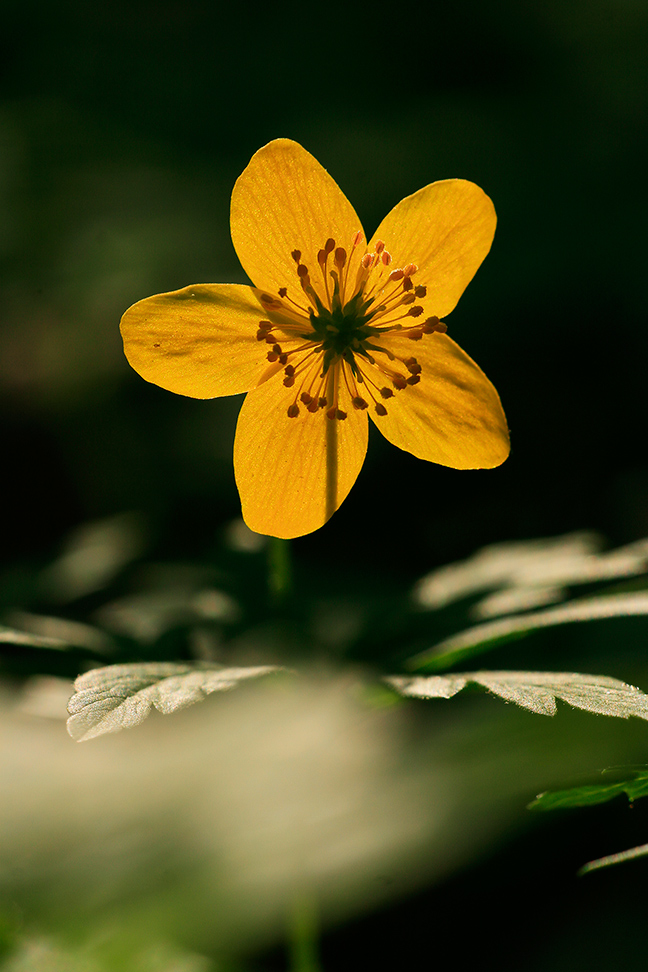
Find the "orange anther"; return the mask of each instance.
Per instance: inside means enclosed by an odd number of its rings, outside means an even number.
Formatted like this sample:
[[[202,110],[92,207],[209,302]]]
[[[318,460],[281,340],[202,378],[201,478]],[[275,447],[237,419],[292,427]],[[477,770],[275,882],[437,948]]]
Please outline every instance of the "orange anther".
[[[358,231],[354,234],[352,245],[356,247],[363,241],[364,237],[362,231]]]
[[[409,372],[413,375],[417,375],[421,373],[422,369],[421,365],[414,359],[412,359],[411,363],[405,362],[407,368]]]
[[[289,406],[287,412],[287,416],[293,418],[299,416],[299,409],[296,403]]]
[[[256,340],[259,341],[264,341],[267,339],[268,335],[268,331],[264,329],[259,329],[256,334]]]
[[[401,303],[406,304],[413,304],[416,299],[415,295],[412,293],[408,293],[402,298]]]
[[[408,291],[412,290],[414,286],[410,278],[409,277],[405,277],[405,278],[402,285],[404,290]]]
[[[411,386],[416,384],[420,382],[420,375],[416,374],[412,374],[407,380],[407,384]]]
[[[436,326],[435,330],[440,333],[446,333],[447,331],[447,325],[443,322],[438,322]]]
[[[406,387],[407,383],[406,379],[400,375],[396,375],[393,379],[393,384],[396,389],[402,390]]]
[[[423,307],[416,305],[418,306],[411,307],[408,312],[408,316],[416,317],[420,316],[423,312]]]
[[[314,413],[318,411],[318,404],[317,400],[313,399],[307,407],[307,409],[310,413]]]
[[[385,406],[378,402],[375,406],[375,410],[378,415],[383,416],[387,415],[387,410]]]
[[[391,254],[385,250],[381,254],[381,260],[383,265],[387,266],[391,264],[392,258]]]
[[[324,249],[327,255],[331,253],[335,248],[335,240],[331,238],[328,238],[325,244]]]
[[[318,401],[318,407],[320,408],[324,408],[326,407],[328,403],[326,397],[320,397]]]
[[[281,348],[278,344],[274,344],[272,348],[272,351],[279,355],[283,352]]]
[[[279,355],[279,360],[282,365],[286,365],[287,361],[288,361],[288,357],[287,353],[283,353]]]
[[[383,398],[388,399],[392,397],[394,393],[391,389],[387,387],[384,387],[380,389],[380,393]]]
[[[353,398],[353,404],[356,409],[361,410],[368,408],[368,404],[365,400],[358,396]]]
[[[339,420],[343,420],[347,418],[347,413],[337,408],[336,413],[336,418]]]
[[[283,299],[287,296],[287,287],[282,287],[284,288],[280,288],[278,292],[280,297]]]
[[[335,264],[341,268],[345,265],[347,257],[346,250],[342,247],[338,247],[335,251]]]
[[[394,282],[403,279],[404,275],[404,271],[401,269],[396,269],[390,273],[388,278],[388,282]]]
[[[303,279],[308,276],[308,270],[307,266],[303,264],[299,264],[297,268],[297,272],[299,277]]]
[[[265,332],[265,339],[266,343],[273,345],[274,345],[276,340],[275,337],[271,334],[267,332]]]
[[[404,268],[404,272],[407,277],[411,276],[418,271],[418,266],[414,263],[410,263]]]
[[[374,257],[372,254],[368,253],[362,257],[361,264],[364,269],[369,269],[372,265]]]
[[[305,405],[309,405],[313,400],[313,398],[307,393],[305,392],[301,394],[300,399]]]
[[[427,293],[427,287],[424,285],[418,285],[415,289],[415,296],[418,298],[424,298]]]
[[[407,333],[407,337],[411,340],[416,341],[421,340],[423,335],[423,330],[420,328],[414,328]]]
[[[295,373],[295,369],[293,365],[288,365],[285,369],[285,374],[290,377],[294,376]]]
[[[382,240],[378,240],[375,245],[375,249],[377,254],[382,254],[382,253],[385,248],[385,244]]]
[[[294,376],[290,375],[291,376],[286,376],[283,381],[283,384],[287,387],[291,387],[295,384],[295,380]]]
[[[318,250],[317,258],[318,262],[321,267],[325,265],[327,257],[327,252],[323,249]]]
[[[292,251],[291,255],[294,260],[297,264],[299,264],[301,259],[301,253],[302,252],[297,249],[296,249]]]
[[[279,356],[278,354],[273,351],[271,351],[267,353],[267,360],[271,362],[274,362],[278,360]]]

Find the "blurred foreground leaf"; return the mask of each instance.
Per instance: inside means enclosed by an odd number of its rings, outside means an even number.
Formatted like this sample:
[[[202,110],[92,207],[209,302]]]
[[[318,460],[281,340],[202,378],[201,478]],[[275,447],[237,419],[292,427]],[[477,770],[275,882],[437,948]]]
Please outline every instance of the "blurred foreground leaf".
[[[168,714],[203,700],[209,694],[230,689],[246,679],[256,678],[281,669],[272,665],[241,668],[224,668],[211,666],[156,662],[109,666],[91,670],[75,680],[75,692],[69,703],[68,731],[75,740],[84,741],[106,733],[114,732],[140,724],[154,707],[164,714]]]
[[[537,629],[569,623],[648,614],[648,591],[607,595],[578,600],[541,611],[513,616],[478,625],[445,639],[432,648],[410,659],[409,668],[444,668],[470,657],[485,652],[506,641],[520,638]]]
[[[49,648],[63,650],[71,647],[70,642],[57,637],[39,635],[4,626],[0,626],[0,643],[10,644],[9,645],[39,648]]]
[[[608,801],[625,792],[631,802],[635,800],[648,795],[648,768],[640,770],[634,771],[632,778],[609,784],[597,784],[575,787],[563,790],[549,791],[539,794],[533,802],[529,804],[529,809],[549,810],[594,805]]]
[[[386,680],[399,694],[417,698],[451,698],[469,683],[475,683],[506,700],[537,713],[552,716],[557,712],[556,700],[560,699],[572,706],[599,714],[624,718],[632,716],[648,719],[648,696],[635,687],[614,678],[575,673],[499,671],[480,671],[439,676],[388,676]]]

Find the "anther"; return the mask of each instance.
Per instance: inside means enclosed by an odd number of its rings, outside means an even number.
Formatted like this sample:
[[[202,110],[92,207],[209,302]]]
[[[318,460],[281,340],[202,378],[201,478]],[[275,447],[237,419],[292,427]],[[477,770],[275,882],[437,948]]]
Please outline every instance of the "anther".
[[[318,262],[321,267],[324,267],[328,255],[324,249],[320,249],[318,252],[317,257]]]
[[[299,409],[296,403],[289,406],[287,412],[287,416],[293,418],[299,416]]]
[[[413,356],[403,361],[408,370],[412,374],[420,374],[422,370],[421,366]]]
[[[308,270],[307,266],[303,264],[299,264],[297,268],[297,272],[300,278],[304,278],[308,276]]]
[[[377,254],[381,255],[385,248],[385,244],[382,240],[378,240],[375,245],[375,249]]]
[[[274,344],[272,348],[272,351],[278,355],[282,354],[282,350],[281,348],[278,344]]]
[[[290,375],[292,376],[286,376],[283,381],[283,384],[287,387],[291,387],[295,384],[295,380],[294,376]]]
[[[417,272],[419,268],[415,263],[409,263],[403,270],[405,276],[411,276]]]
[[[347,418],[347,413],[339,409],[336,410],[336,415],[335,417],[339,420],[343,420]]]
[[[318,404],[317,400],[313,399],[307,407],[307,410],[311,413],[315,413],[317,412],[319,407]]]
[[[364,237],[362,231],[357,231],[353,238],[353,246],[356,247],[363,241]]]
[[[416,305],[418,306],[411,307],[408,312],[408,316],[416,317],[420,316],[423,312],[423,307]]]
[[[404,377],[400,375],[396,375],[393,379],[393,384],[395,388],[399,390],[403,390],[407,385],[407,381]]]
[[[407,384],[411,386],[416,384],[420,382],[420,375],[418,374],[412,374],[407,380]]]
[[[286,365],[288,360],[288,356],[287,353],[283,353],[279,355],[279,360],[282,365]]]
[[[387,266],[391,264],[392,258],[391,254],[388,251],[384,250],[381,253],[381,260],[383,265]]]
[[[301,253],[302,252],[297,249],[296,249],[292,251],[291,255],[295,262],[299,265],[301,258]]]
[[[282,287],[284,288],[280,288],[278,292],[280,297],[283,299],[287,296],[287,287]]]
[[[265,332],[265,339],[266,343],[273,345],[276,343],[276,339],[273,335],[268,333],[269,332]]]
[[[361,263],[364,269],[369,269],[373,262],[374,257],[373,254],[368,253],[363,256]]]
[[[353,398],[353,404],[356,409],[361,410],[368,408],[368,404],[365,400],[358,396]]]
[[[378,415],[383,416],[387,415],[387,410],[385,406],[378,402],[375,406],[375,410]]]
[[[415,302],[416,298],[413,293],[408,293],[401,299],[401,303],[406,304],[411,304]],[[409,278],[405,278],[406,280]]]
[[[393,397],[393,392],[390,388],[386,387],[384,387],[380,389],[380,393],[383,398],[386,399]]]
[[[427,287],[424,285],[418,285],[415,289],[414,293],[416,297],[420,299],[425,297],[427,293]]]
[[[413,289],[414,285],[410,278],[406,276],[404,280],[402,285],[404,290],[409,291]]]
[[[285,374],[289,377],[293,377],[295,373],[295,369],[293,365],[288,365],[285,369]]]
[[[330,408],[329,408],[326,413],[328,419],[332,420],[335,419],[337,410],[335,406],[334,406]]]
[[[342,247],[338,247],[335,251],[335,255],[334,260],[337,267],[343,268],[346,262],[347,256],[346,250]]]
[[[422,327],[423,333],[433,333],[437,328],[440,323],[438,317],[430,317],[423,323]]]
[[[417,341],[422,339],[423,334],[423,330],[420,328],[414,328],[408,331],[407,336],[410,340]]]
[[[318,407],[320,408],[324,408],[326,407],[328,403],[326,397],[320,397],[318,401]]]
[[[301,394],[300,399],[302,403],[306,405],[310,405],[313,400],[313,398],[307,393],[305,392]]]
[[[388,282],[393,282],[401,280],[405,275],[403,269],[396,269],[390,273],[388,278]]]
[[[279,356],[278,354],[272,351],[267,353],[267,360],[270,362],[274,362],[278,360]]]
[[[256,334],[256,341],[265,341],[268,336],[268,331],[260,328]]]
[[[335,240],[331,238],[328,238],[324,246],[324,250],[327,255],[331,253],[335,248]]]

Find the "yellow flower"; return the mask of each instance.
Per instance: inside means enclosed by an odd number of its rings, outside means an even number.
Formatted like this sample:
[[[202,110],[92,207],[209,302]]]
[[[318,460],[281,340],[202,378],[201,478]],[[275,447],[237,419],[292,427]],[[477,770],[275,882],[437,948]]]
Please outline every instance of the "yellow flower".
[[[235,184],[231,204],[231,237],[243,267],[255,286],[204,283],[139,301],[125,313],[121,325],[127,360],[143,378],[175,393],[203,399],[248,392],[239,416],[234,447],[235,474],[246,524],[259,533],[286,538],[308,534],[323,525],[344,500],[360,472],[367,449],[368,415],[390,442],[420,458],[455,468],[492,468],[503,462],[509,451],[507,425],[496,390],[479,368],[447,335],[441,319],[450,313],[490,248],[497,220],[491,200],[473,183],[457,179],[436,182],[403,199],[384,219],[372,239],[366,244],[359,218],[337,184],[312,156],[293,140],[277,139],[258,151]]]

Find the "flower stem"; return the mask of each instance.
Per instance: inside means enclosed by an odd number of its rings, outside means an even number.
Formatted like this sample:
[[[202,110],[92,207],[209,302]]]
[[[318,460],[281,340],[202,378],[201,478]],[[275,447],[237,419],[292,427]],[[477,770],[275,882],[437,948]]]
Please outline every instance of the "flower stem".
[[[268,583],[270,595],[273,602],[282,604],[292,592],[292,567],[289,541],[284,539],[270,537],[268,547]]]
[[[314,896],[307,893],[301,892],[295,896],[290,917],[289,936],[290,961],[289,968],[290,972],[321,972],[317,946],[318,932],[317,910]]]

